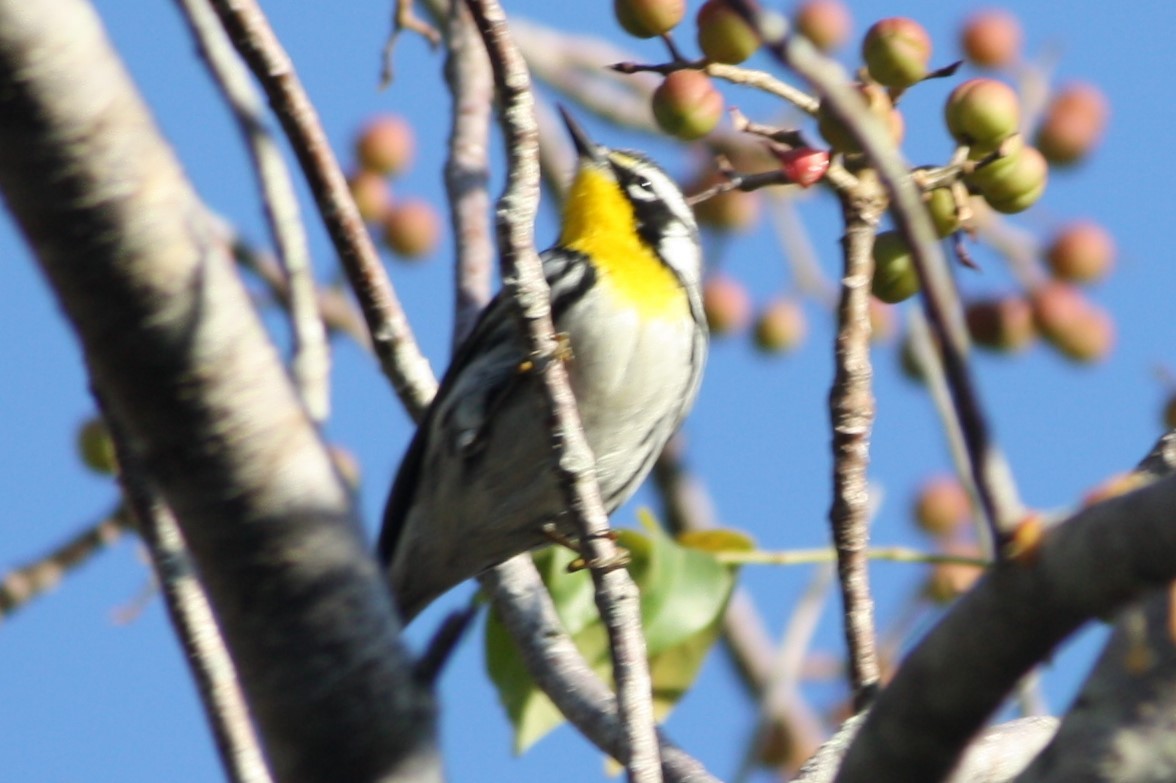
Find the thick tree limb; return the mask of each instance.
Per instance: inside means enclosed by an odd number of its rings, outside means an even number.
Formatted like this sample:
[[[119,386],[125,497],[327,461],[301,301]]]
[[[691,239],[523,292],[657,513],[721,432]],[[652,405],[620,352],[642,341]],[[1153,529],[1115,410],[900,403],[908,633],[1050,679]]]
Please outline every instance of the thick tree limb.
[[[1066,522],[1046,532],[1040,545],[1023,557],[998,564],[974,589],[965,595],[904,661],[892,682],[882,692],[846,758],[838,781],[878,781],[940,780],[953,766],[965,746],[1024,674],[1084,622],[1103,617],[1144,590],[1163,585],[1176,577],[1176,530],[1170,522],[1176,502],[1176,476],[1169,476],[1138,490],[1084,510]]]
[[[276,777],[286,781],[437,779],[432,698],[412,681],[392,604],[360,531],[351,498],[252,309],[226,248],[215,243],[201,205],[132,86],[90,8],[79,0],[0,0],[0,187],[81,341],[94,385],[181,526],[223,631]]]
[[[1173,643],[1173,606],[1172,586],[1153,590],[1141,604],[1129,606],[1119,613],[1114,632],[1052,741],[1019,779],[1019,783],[1067,783],[1074,781],[1117,783],[1144,783],[1148,781],[1171,780],[1176,773],[1176,647]]]

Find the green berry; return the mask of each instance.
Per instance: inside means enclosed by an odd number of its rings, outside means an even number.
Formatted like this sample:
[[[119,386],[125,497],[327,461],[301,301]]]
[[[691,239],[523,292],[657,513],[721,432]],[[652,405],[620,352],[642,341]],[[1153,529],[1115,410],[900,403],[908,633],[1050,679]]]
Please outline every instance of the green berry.
[[[667,133],[683,140],[694,140],[706,135],[716,127],[722,116],[724,103],[722,95],[713,85],[709,77],[699,71],[686,69],[675,71],[667,75],[652,95],[652,111],[659,126]]]
[[[878,21],[868,31],[863,42],[862,54],[871,78],[883,85],[899,89],[908,87],[924,78],[927,74],[932,48],[930,37],[925,29],[915,21],[904,17],[895,17]]]
[[[992,79],[976,78],[958,85],[949,96],[945,108],[945,118],[949,131],[959,143],[972,145],[991,150],[1018,131],[1020,120],[1020,105],[1015,90],[1003,83]]]
[[[685,16],[686,7],[685,0],[614,0],[614,14],[621,26],[630,34],[639,38],[651,38],[667,33],[679,24]]]
[[[719,63],[738,64],[749,58],[760,47],[760,39],[756,30],[725,0],[708,0],[701,7],[697,15],[697,35],[699,47],[708,60]]]
[[[904,238],[896,231],[888,231],[876,235],[873,253],[875,267],[870,290],[881,301],[893,304],[906,300],[919,291],[920,282],[911,251]]]

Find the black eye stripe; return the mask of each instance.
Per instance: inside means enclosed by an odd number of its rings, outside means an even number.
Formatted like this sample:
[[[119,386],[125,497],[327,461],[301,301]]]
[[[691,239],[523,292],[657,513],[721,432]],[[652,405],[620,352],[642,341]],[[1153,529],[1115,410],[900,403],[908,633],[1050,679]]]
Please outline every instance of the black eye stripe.
[[[643,154],[626,150],[613,150],[609,156],[608,164],[619,186],[623,189],[634,209],[638,232],[649,247],[657,247],[671,225],[680,224],[692,230],[694,224],[692,212],[685,202],[672,179],[655,163]]]

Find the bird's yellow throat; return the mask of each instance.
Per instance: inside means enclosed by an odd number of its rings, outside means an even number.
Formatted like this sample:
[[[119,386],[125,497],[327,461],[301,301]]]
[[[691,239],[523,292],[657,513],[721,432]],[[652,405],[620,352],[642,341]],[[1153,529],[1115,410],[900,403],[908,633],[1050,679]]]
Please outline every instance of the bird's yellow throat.
[[[640,238],[633,207],[615,180],[604,172],[585,166],[579,170],[568,192],[564,207],[563,226],[559,242],[561,246],[580,252],[593,259],[601,282],[617,296],[639,309],[643,316],[653,318],[677,317],[688,305],[681,286],[674,274]]]

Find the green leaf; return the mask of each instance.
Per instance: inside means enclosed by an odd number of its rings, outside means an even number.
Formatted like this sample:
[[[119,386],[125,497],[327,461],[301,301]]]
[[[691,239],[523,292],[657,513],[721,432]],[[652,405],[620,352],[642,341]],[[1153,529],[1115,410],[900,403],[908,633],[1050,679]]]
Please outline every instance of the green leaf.
[[[641,510],[638,515],[649,538],[634,531],[620,531],[619,542],[631,551],[632,561],[629,570],[641,591],[641,611],[648,652],[653,656],[684,642],[720,619],[735,582],[735,569],[719,562],[706,551],[681,546],[666,534],[648,510]]]
[[[755,540],[743,532],[729,529],[716,528],[707,530],[687,531],[679,534],[676,539],[681,546],[713,553],[754,551],[756,547]]]
[[[713,552],[755,548],[749,537],[733,531],[714,531],[681,544],[665,533],[648,511],[638,512],[644,531],[619,530],[618,540],[630,553],[629,571],[641,592],[641,611],[652,678],[655,715],[662,721],[691,686],[706,655],[718,637],[721,617],[735,583],[736,568],[717,561]],[[520,754],[564,721],[562,715],[526,674],[519,652],[494,610],[486,623],[486,665],[515,731],[515,752]],[[553,598],[557,610],[572,639],[591,667],[608,683],[613,679],[607,633],[597,612],[592,578],[586,570],[568,574],[567,567],[577,556],[564,547],[552,547],[534,554],[535,562]]]

